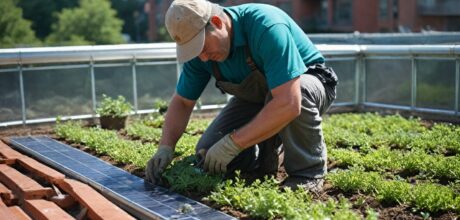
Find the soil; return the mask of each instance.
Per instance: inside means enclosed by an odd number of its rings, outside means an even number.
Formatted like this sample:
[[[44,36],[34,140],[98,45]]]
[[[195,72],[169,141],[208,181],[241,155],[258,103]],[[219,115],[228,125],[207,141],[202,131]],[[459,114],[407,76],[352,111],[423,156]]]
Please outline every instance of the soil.
[[[323,192],[319,194],[314,195],[314,198],[318,200],[324,201],[332,197],[333,198],[338,199],[344,197],[354,204],[352,208],[356,211],[361,213],[365,216],[366,210],[368,207],[372,208],[379,213],[379,219],[398,219],[402,220],[407,219],[424,219],[419,213],[414,213],[411,208],[403,205],[386,205],[380,203],[370,196],[359,194],[352,194],[344,193],[339,190],[333,188],[330,184],[326,182],[323,188]],[[103,154],[99,154],[85,146],[77,144],[70,144],[57,137],[53,130],[54,124],[42,124],[40,125],[16,126],[12,127],[0,128],[0,137],[1,139],[13,136],[45,135],[63,142],[81,150],[87,152],[100,158],[141,178],[145,177],[143,170],[128,164],[119,163],[114,161],[108,156]],[[206,195],[196,195],[191,192],[188,196],[209,206],[220,210],[228,214],[236,217],[240,219],[252,219],[247,214],[229,207],[220,207],[207,201],[203,201],[202,198]],[[431,214],[429,218],[434,219],[445,220],[458,219],[458,214],[449,212],[450,213],[438,214]],[[281,167],[276,175],[278,180],[283,181],[287,176],[283,166]],[[245,178],[250,182],[256,179],[257,176],[246,175]],[[331,169],[335,167],[335,164],[330,163],[328,167]]]

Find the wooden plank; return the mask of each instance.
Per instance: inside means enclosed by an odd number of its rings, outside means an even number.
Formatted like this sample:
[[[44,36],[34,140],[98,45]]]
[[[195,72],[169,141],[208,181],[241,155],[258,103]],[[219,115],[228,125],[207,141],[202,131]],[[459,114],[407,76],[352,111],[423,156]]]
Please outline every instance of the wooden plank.
[[[8,208],[11,212],[12,213],[16,216],[16,219],[21,220],[33,220],[18,206],[10,206],[12,207],[8,207]]]
[[[47,198],[56,193],[50,188],[41,186],[40,184],[16,170],[5,164],[0,164],[0,181],[15,194],[21,199],[32,199]]]
[[[64,179],[64,181],[57,183],[58,187],[65,191],[77,200],[80,204],[88,209],[88,217],[93,220],[114,219],[124,219],[128,220],[134,218],[104,197],[99,193],[89,186],[83,183],[70,179]]]
[[[63,220],[70,220],[75,219],[70,215],[55,204],[52,202],[44,200],[26,200],[24,204],[24,209],[33,219],[40,220],[52,220],[56,219]]]
[[[18,164],[20,165],[30,172],[31,172],[42,178],[43,178],[50,183],[54,183],[61,180],[65,178],[65,175],[29,157],[23,157],[17,159]]]

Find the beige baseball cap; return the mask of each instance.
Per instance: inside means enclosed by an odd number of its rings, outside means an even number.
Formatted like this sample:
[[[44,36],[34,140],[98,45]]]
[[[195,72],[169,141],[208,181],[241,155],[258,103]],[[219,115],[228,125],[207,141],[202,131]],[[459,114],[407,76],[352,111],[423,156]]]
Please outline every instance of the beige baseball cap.
[[[212,8],[218,5],[205,0],[174,0],[166,12],[165,23],[167,29],[172,39],[176,41],[177,58],[180,63],[187,62],[200,54],[204,46],[205,36],[205,27],[211,16]]]

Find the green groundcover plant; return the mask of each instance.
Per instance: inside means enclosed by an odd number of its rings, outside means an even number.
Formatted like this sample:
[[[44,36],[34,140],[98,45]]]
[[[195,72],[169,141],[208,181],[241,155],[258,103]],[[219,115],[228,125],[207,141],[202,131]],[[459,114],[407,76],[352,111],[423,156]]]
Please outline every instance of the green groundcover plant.
[[[120,117],[127,116],[132,110],[132,105],[128,102],[126,100],[123,96],[118,96],[117,99],[114,99],[104,94],[103,93],[103,97],[99,107],[96,109],[96,113],[100,115],[101,116]]]
[[[460,127],[447,124],[427,123],[417,119],[406,119],[398,115],[382,116],[375,114],[341,114],[326,117],[323,126],[328,149],[330,164],[335,164],[334,169],[326,176],[326,180],[336,192],[345,192],[346,196],[362,194],[373,197],[384,205],[407,207],[426,219],[432,214],[440,214],[448,212],[460,213],[460,154]],[[285,190],[280,188],[276,180],[268,178],[249,184],[238,176],[234,179],[225,180],[220,176],[210,176],[195,166],[194,149],[201,135],[212,120],[192,119],[186,129],[186,132],[179,141],[176,147],[175,159],[163,175],[164,181],[172,190],[190,195],[196,194],[207,195],[205,200],[217,205],[229,207],[243,212],[251,218],[276,219],[376,219],[379,215],[369,207],[364,200],[357,211],[352,208],[352,204],[345,198],[340,196],[332,196],[321,201],[313,199],[309,192]],[[164,117],[157,113],[149,116],[132,120],[125,131],[119,132],[87,127],[75,122],[57,123],[56,134],[70,142],[82,144],[101,154],[105,154],[117,161],[134,165],[142,169],[155,151],[160,138]]]
[[[301,188],[295,191],[288,189],[283,190],[279,189],[279,183],[275,179],[266,177],[263,181],[257,180],[249,185],[237,175],[236,180],[226,180],[213,192],[206,199],[214,202],[220,205],[229,206],[243,211],[257,218],[270,219],[280,218],[287,219],[362,219],[362,216],[351,210],[351,204],[347,200],[343,198],[338,201],[331,198],[324,202],[314,201],[311,194]],[[366,219],[377,219],[377,214],[372,209],[368,209]]]
[[[346,192],[350,192],[372,194],[379,200],[386,203],[395,204],[405,204],[420,210],[424,210],[429,212],[436,213],[443,211],[451,211],[460,212],[460,196],[453,190],[449,187],[433,183],[423,183],[414,185],[400,180],[387,180],[381,175],[375,172],[365,172],[363,168],[359,167],[354,167],[349,170],[344,170],[331,173],[326,178],[336,187]]]

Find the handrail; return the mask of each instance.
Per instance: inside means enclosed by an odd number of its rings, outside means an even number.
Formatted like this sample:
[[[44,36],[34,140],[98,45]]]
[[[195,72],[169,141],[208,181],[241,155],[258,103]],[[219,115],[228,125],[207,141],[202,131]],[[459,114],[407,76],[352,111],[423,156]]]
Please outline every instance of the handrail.
[[[88,46],[77,46],[55,47],[26,48],[12,49],[0,49],[0,65],[27,64],[50,63],[77,62],[87,62],[91,60],[96,61],[104,61],[127,60],[134,58],[139,59],[176,59],[176,51],[174,43],[156,43],[154,44],[136,44],[114,45]]]
[[[92,46],[47,47],[35,48],[0,49],[0,65],[31,64],[74,62],[87,62],[91,60],[96,61],[106,61],[129,60],[134,57],[138,60],[147,59],[176,59],[176,51],[174,43],[156,43],[154,44],[136,44],[114,45]],[[460,45],[332,45],[320,44],[316,47],[326,56],[354,56],[359,54],[368,55],[454,55],[460,56]]]

